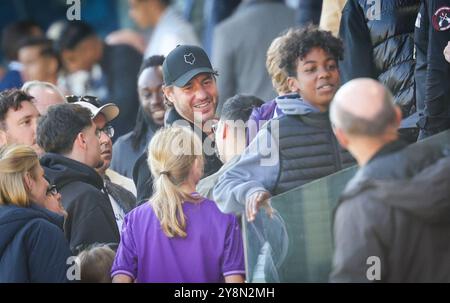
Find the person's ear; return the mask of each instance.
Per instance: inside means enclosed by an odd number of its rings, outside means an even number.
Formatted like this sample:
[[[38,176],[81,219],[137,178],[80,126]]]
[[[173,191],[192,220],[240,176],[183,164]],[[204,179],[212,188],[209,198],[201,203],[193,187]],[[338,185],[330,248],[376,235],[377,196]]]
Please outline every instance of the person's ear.
[[[7,139],[7,135],[5,131],[4,130],[0,130],[0,146],[3,146],[8,144]]]
[[[52,74],[57,74],[58,72],[58,61],[54,58],[48,58],[47,63],[47,70]]]
[[[61,55],[61,57],[63,64],[67,70],[72,71],[73,68],[74,70],[74,62],[76,62],[76,56],[75,51],[65,50],[64,50]]]
[[[174,104],[173,97],[173,88],[169,86],[164,86],[162,87],[163,93],[167,101],[173,105]]]
[[[30,172],[27,172],[24,177],[24,184],[27,191],[31,191],[33,187],[34,181],[33,183],[33,179]]]
[[[80,132],[77,136],[74,142],[74,147],[77,147],[84,150],[87,148],[87,143],[85,135],[83,132]]]
[[[347,136],[343,131],[342,129],[338,128],[333,128],[334,133],[339,143],[344,149],[348,149],[349,141],[349,140]]]
[[[288,77],[287,80],[288,87],[291,93],[292,92],[300,92],[300,89],[298,84],[298,80],[294,77]]]

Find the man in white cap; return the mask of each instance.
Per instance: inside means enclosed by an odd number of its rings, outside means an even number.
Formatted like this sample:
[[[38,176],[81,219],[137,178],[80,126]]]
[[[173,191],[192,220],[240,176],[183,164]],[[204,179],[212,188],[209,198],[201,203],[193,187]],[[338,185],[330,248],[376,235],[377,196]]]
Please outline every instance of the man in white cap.
[[[112,158],[112,138],[114,135],[114,129],[109,123],[119,115],[119,109],[114,103],[109,103],[102,106],[93,98],[91,99],[74,103],[90,110],[93,122],[100,131],[100,137],[99,137],[101,157],[103,165],[95,169],[104,180],[105,190],[109,197],[120,232],[122,225],[125,214],[135,207],[136,203],[134,182],[109,169]],[[134,194],[132,191],[134,188]]]

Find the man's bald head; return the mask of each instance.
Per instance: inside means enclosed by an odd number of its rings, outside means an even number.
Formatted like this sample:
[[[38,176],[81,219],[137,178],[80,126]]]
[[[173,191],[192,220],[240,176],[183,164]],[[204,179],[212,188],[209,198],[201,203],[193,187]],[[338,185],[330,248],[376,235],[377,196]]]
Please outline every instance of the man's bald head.
[[[392,95],[388,89],[378,82],[372,79],[365,78],[361,78],[350,81],[341,87],[336,94],[330,108],[330,118],[335,127],[342,129],[346,134],[374,137],[383,134],[389,126],[395,125],[396,121],[396,111]]]
[[[33,97],[34,97],[36,107],[41,115],[45,115],[47,112],[49,107],[53,105],[62,104],[67,102],[66,99],[60,91],[56,86],[50,83],[46,82],[35,81],[31,81],[25,83],[21,89]]]

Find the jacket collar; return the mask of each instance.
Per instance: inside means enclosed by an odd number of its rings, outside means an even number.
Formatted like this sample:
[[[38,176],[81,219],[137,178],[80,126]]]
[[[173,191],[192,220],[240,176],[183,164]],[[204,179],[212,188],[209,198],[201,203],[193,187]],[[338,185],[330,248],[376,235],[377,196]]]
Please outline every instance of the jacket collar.
[[[192,122],[187,120],[180,115],[175,109],[176,108],[171,108],[173,109],[170,109],[165,121],[165,125],[168,126],[175,125],[178,123],[182,124],[181,123],[185,124],[186,122],[189,123],[190,128],[196,133],[199,134],[201,131],[202,135],[202,141],[203,141],[209,136],[201,130]],[[182,125],[180,126],[184,126],[186,125]]]
[[[396,140],[391,142],[385,145],[369,160],[367,164],[369,164],[375,160],[387,155],[394,153],[401,150],[407,146],[408,144],[405,142],[399,139]]]

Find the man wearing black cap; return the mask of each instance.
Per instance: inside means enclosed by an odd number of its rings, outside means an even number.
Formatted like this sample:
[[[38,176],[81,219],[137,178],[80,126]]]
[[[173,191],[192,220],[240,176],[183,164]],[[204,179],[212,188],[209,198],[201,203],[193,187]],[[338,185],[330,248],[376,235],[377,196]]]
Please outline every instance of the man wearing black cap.
[[[212,120],[215,120],[215,113],[217,105],[218,95],[215,76],[218,74],[213,70],[210,60],[204,50],[200,47],[187,45],[181,45],[171,51],[164,62],[163,67],[164,86],[163,89],[166,99],[173,107],[167,113],[165,124],[167,126],[174,124],[188,125],[198,134],[202,136],[205,158],[204,176],[208,176],[218,171],[222,165],[221,161],[217,157],[214,151],[211,133]],[[148,200],[152,194],[151,175],[146,160],[146,153],[138,159],[135,165],[133,177],[137,186],[137,191],[138,201]]]

